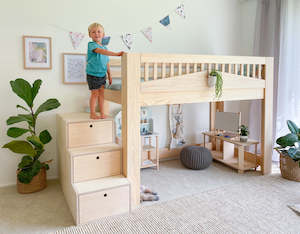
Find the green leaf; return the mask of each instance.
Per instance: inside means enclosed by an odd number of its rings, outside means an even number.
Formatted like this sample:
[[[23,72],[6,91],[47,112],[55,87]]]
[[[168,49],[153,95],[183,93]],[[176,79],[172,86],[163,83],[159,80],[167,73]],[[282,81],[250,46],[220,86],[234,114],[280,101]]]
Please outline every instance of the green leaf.
[[[21,78],[19,78],[14,81],[10,81],[10,84],[14,93],[15,93],[26,102],[29,107],[32,107],[33,101],[31,87],[30,83],[29,83],[25,80]]]
[[[60,104],[57,99],[48,99],[47,101],[40,105],[36,112],[35,111],[35,116],[37,117],[39,113],[52,110],[53,109],[59,108]]]
[[[3,148],[7,148],[13,152],[15,153],[26,154],[30,156],[35,156],[36,153],[34,149],[31,144],[25,141],[12,141],[1,147]]]
[[[39,90],[42,83],[42,82],[39,78],[37,81],[36,79],[34,83],[33,84],[31,92],[32,90],[32,100],[34,101],[35,98]]]
[[[47,170],[49,170],[49,165],[47,164],[43,164],[43,167]]]
[[[296,134],[290,133],[277,139],[276,142],[277,144],[284,148],[288,146],[294,146],[294,143],[297,142],[298,142],[298,136]]]
[[[32,115],[30,114],[25,114],[27,115],[23,114],[22,114],[17,115],[23,118],[26,119],[26,120],[30,126],[33,126],[34,124],[34,120]]]
[[[290,120],[287,120],[287,124],[289,129],[291,132],[291,133],[298,134],[299,133],[299,129],[295,123]]]
[[[28,129],[14,127],[12,127],[7,130],[7,135],[11,137],[16,138],[24,134],[25,133],[31,131]]]
[[[33,177],[32,172],[32,168],[27,168],[29,169],[23,169],[19,172],[17,176],[19,181],[22,183],[27,184],[29,184],[31,181]]]
[[[15,107],[20,108],[28,112],[30,112],[28,109],[20,105],[18,105]]]
[[[6,122],[7,124],[8,125],[9,125],[20,122],[27,121],[27,119],[19,115],[17,116],[12,116],[8,118]]]
[[[33,163],[32,170],[32,175],[34,176],[38,174],[43,165],[41,164],[39,160],[37,160]]]
[[[23,156],[23,157],[21,161],[18,165],[18,168],[21,169],[22,169],[26,167],[31,166],[33,162],[33,158],[31,156],[27,155]]]
[[[43,144],[45,144],[49,143],[52,139],[52,138],[50,134],[47,130],[45,130],[41,132],[39,136],[40,139]]]
[[[40,140],[39,137],[38,137],[35,135],[31,136],[28,136],[26,139],[36,147],[39,149],[42,149],[43,148],[43,144]]]

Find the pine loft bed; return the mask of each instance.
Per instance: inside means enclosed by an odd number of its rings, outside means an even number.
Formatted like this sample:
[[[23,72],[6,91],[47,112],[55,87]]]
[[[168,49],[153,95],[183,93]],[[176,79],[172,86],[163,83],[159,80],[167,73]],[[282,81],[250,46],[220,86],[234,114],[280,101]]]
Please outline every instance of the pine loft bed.
[[[212,55],[157,54],[129,53],[123,55],[121,60],[111,60],[110,64],[113,78],[121,78],[118,84],[115,84],[117,79],[113,79],[112,89],[105,89],[105,100],[117,103],[122,105],[122,137],[123,173],[128,179],[131,185],[131,208],[136,208],[140,202],[140,156],[141,152],[140,129],[140,108],[144,106],[191,103],[210,102],[210,129],[214,130],[214,122],[212,117],[217,109],[222,109],[223,101],[262,99],[261,132],[261,153],[259,161],[263,175],[271,172],[272,136],[273,88],[273,58],[269,57],[216,56]],[[223,82],[223,94],[217,101],[214,96],[214,88],[207,87],[207,81],[208,71],[215,69],[222,72]],[[121,66],[121,70],[118,71],[113,68]]]

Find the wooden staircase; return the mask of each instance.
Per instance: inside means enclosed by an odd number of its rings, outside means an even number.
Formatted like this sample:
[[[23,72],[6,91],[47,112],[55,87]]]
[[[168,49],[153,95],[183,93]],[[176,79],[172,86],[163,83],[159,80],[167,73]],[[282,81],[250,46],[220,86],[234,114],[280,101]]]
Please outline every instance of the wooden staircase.
[[[122,150],[121,146],[115,143],[114,122],[112,118],[95,120],[91,120],[88,113],[66,113],[57,115],[57,143],[59,156],[60,180],[63,192],[74,219],[76,225],[95,220],[102,217],[129,212],[130,210],[130,185],[127,179],[122,173]]]

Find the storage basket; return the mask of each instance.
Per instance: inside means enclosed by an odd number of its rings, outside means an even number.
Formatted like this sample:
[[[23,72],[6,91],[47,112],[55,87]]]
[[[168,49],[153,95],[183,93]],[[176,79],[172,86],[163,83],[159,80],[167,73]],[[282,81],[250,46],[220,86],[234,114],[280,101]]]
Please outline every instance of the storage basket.
[[[47,187],[46,170],[45,168],[42,168],[39,173],[35,176],[33,177],[32,181],[28,184],[21,183],[17,178],[17,189],[19,193],[24,194],[36,192],[42,190]],[[18,170],[17,173],[19,172]]]
[[[280,169],[282,177],[287,179],[300,182],[300,171],[299,162],[295,162],[291,157],[284,155],[281,152],[280,155]]]

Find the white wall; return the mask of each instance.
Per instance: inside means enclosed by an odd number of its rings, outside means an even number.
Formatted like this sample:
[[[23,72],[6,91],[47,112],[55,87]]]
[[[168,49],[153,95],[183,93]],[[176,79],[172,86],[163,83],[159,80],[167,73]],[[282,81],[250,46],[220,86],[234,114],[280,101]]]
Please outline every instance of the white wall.
[[[68,52],[85,53],[88,40],[87,36],[78,49],[73,50],[67,30],[86,33],[89,24],[96,21],[104,25],[107,34],[112,36],[109,48],[114,51],[127,50],[120,39],[120,34],[126,32],[137,32],[132,52],[190,53],[200,54],[240,55],[248,49],[241,51],[242,17],[241,13],[245,7],[245,3],[239,0],[213,0],[209,1],[201,0],[185,0],[185,6],[187,18],[184,20],[171,12],[171,29],[166,29],[157,22],[175,9],[183,1],[166,0],[162,1],[156,0],[148,1],[130,0],[132,1],[116,0],[105,1],[97,0],[74,1],[70,0],[32,0],[20,1],[1,1],[0,16],[1,41],[0,48],[0,77],[0,97],[2,110],[0,114],[1,126],[0,145],[4,144],[11,140],[6,134],[7,128],[5,121],[10,115],[17,115],[16,104],[24,104],[11,90],[8,82],[22,76],[31,83],[36,79],[42,79],[43,83],[36,101],[36,107],[49,98],[56,98],[63,104],[57,110],[41,114],[38,124],[40,130],[47,129],[51,132],[53,139],[51,143],[46,146],[46,151],[43,156],[44,159],[55,159],[48,174],[50,178],[57,177],[57,168],[55,114],[59,112],[72,112],[84,110],[89,96],[87,85],[62,85],[62,53]],[[53,66],[52,70],[23,70],[22,35],[47,36],[52,37]],[[185,105],[185,116],[187,137],[188,141],[198,141],[199,132],[208,128],[208,104]],[[6,149],[0,149],[1,160],[0,169],[0,186],[15,183],[16,177],[15,172],[20,156],[10,152]],[[163,106],[153,107],[153,114],[155,122],[155,130],[160,131],[162,135],[160,144],[163,146],[167,141],[167,108]],[[139,32],[142,27],[153,26],[153,43],[151,44]]]
[[[240,24],[241,22],[240,49],[240,55],[247,56],[253,56],[254,47],[254,39],[256,11],[257,4],[257,0],[241,0],[241,19]],[[241,112],[241,116],[242,124],[249,125],[249,116],[250,102],[252,101],[244,100],[246,101],[241,101],[225,102],[225,111],[237,112]]]

